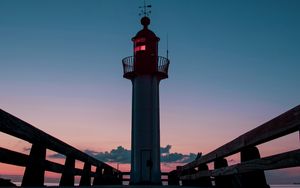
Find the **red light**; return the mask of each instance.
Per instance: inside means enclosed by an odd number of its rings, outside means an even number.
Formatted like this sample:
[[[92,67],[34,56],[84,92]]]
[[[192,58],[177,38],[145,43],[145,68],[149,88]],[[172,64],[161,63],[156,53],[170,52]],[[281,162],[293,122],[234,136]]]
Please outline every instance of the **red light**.
[[[146,49],[146,45],[141,45],[143,46],[136,46],[134,50],[135,52],[140,51],[145,51]]]

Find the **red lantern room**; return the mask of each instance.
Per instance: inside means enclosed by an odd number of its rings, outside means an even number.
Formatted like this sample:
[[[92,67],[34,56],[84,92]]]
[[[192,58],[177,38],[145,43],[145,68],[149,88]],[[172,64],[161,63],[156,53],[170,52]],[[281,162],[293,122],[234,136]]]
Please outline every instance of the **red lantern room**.
[[[137,74],[151,74],[155,72],[156,72],[157,63],[158,51],[158,41],[160,40],[152,31],[148,29],[148,25],[150,24],[150,20],[148,17],[144,17],[141,19],[141,23],[144,27],[142,30],[137,33],[135,37],[131,38],[134,44],[134,68]]]
[[[134,49],[133,47],[134,54],[133,56],[127,57],[122,60],[123,64],[124,72],[124,78],[131,79],[138,75],[153,74],[157,74],[161,80],[168,77],[168,70],[169,60],[166,58],[158,56],[158,43],[160,38],[155,35],[156,34],[147,28],[150,23],[150,19],[146,16],[141,19],[141,24],[143,25],[143,29],[138,32],[135,37],[132,38]]]

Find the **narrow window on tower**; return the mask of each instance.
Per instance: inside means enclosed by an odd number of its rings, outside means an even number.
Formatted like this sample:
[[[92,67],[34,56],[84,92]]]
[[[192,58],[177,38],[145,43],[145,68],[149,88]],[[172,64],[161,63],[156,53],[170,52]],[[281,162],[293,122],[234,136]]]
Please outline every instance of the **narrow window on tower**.
[[[146,49],[146,44],[145,46],[146,39],[144,38],[139,38],[135,40],[135,47],[134,51],[136,52],[141,51],[145,51]]]
[[[141,51],[145,51],[146,49],[146,45],[141,45],[143,46],[136,46],[134,51],[136,52]]]

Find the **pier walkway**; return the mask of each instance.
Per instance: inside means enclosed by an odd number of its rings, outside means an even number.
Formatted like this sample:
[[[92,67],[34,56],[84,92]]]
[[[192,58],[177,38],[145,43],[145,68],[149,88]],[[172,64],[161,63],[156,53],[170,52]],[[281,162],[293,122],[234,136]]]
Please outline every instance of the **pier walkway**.
[[[163,181],[168,183],[168,188],[189,187],[207,188],[215,185],[222,188],[268,188],[265,176],[264,171],[285,168],[296,167],[300,167],[300,149],[279,153],[274,155],[261,158],[259,150],[257,146],[282,137],[292,133],[300,132],[300,105],[253,129],[218,148],[194,161],[183,166],[179,166],[174,170],[170,172],[163,172]],[[121,184],[130,181],[129,172],[122,172],[92,157],[35,127],[0,109],[0,131],[9,135],[19,138],[32,144],[29,156],[28,155],[0,147],[0,162],[18,166],[25,167],[22,183],[22,187],[44,187],[45,171],[55,172],[61,174],[60,183],[60,187],[66,186],[70,187],[74,187],[74,182],[75,176],[80,176],[80,181],[79,186],[84,187],[92,186],[102,188],[158,188],[163,186],[152,186],[148,185],[138,186],[126,186]],[[46,149],[54,151],[66,157],[65,164],[60,164],[46,160]],[[240,154],[240,160],[238,164],[230,165],[227,161],[227,157],[236,154]],[[75,167],[75,160],[83,161],[84,165],[83,169],[79,169]],[[213,164],[212,170],[207,167],[209,163]],[[97,170],[92,172],[92,167]]]

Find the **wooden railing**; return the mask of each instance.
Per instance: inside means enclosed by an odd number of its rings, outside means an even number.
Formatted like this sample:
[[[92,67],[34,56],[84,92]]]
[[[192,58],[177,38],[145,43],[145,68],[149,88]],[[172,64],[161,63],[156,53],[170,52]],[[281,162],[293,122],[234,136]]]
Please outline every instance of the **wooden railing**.
[[[25,171],[23,177],[22,186],[44,186],[44,175],[46,171],[61,173],[60,186],[74,186],[74,179],[75,175],[81,176],[80,182],[79,186],[102,185],[122,184],[122,173],[118,170],[86,154],[75,148],[52,136],[0,109],[0,131],[28,142],[32,143],[30,154],[26,155],[15,151],[0,147],[0,162],[13,165],[25,167]],[[46,160],[46,150],[49,149],[58,153],[66,156],[65,164],[64,165]],[[76,159],[85,163],[83,169],[79,169],[75,168],[75,163]],[[91,171],[92,166],[96,166],[96,172]],[[91,177],[94,177],[94,181],[91,183]]]
[[[179,185],[180,180],[183,185],[208,186],[213,186],[212,181],[214,178],[214,184],[218,187],[248,188],[249,187],[256,188],[269,187],[266,182],[264,171],[285,168],[300,166],[300,149],[282,153],[267,157],[261,158],[259,151],[256,146],[300,130],[300,105],[252,130],[242,135],[228,143],[186,165],[177,167],[177,169],[169,173],[168,181],[169,185]],[[240,162],[241,163],[229,166],[225,158],[236,153],[240,153]],[[213,162],[215,169],[209,170],[207,164]]]

